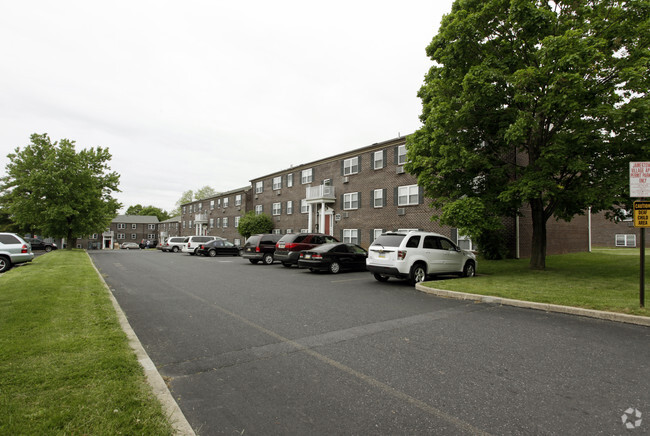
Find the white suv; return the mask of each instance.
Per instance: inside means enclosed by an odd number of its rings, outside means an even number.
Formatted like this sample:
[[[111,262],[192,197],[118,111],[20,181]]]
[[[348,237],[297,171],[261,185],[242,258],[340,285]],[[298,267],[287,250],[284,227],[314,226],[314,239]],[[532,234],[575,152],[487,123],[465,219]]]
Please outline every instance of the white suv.
[[[19,236],[13,233],[0,233],[0,274],[8,270],[14,265],[33,261],[34,256],[30,244]]]
[[[461,250],[450,240],[444,236],[436,233],[417,231],[409,231],[407,232],[390,232],[384,233],[375,240],[369,248],[366,263],[368,269],[378,281],[386,281],[391,277],[408,279],[412,285],[424,281],[428,275],[445,274],[456,274],[467,277],[475,276],[477,264],[476,257],[472,252]]]
[[[191,255],[195,255],[197,250],[201,244],[211,241],[218,238],[212,236],[190,236],[186,237],[182,246],[181,251],[184,253],[188,253]]]

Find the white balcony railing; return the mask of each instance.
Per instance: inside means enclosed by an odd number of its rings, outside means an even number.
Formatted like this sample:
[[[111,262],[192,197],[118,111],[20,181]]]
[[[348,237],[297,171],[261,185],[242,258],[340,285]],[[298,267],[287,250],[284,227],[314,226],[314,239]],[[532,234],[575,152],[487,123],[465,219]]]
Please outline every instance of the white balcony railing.
[[[208,222],[208,215],[205,213],[201,213],[199,214],[195,214],[195,222],[198,223],[204,223]]]
[[[306,197],[307,201],[335,201],[336,197],[335,193],[335,189],[333,186],[323,185],[311,187],[306,188]]]

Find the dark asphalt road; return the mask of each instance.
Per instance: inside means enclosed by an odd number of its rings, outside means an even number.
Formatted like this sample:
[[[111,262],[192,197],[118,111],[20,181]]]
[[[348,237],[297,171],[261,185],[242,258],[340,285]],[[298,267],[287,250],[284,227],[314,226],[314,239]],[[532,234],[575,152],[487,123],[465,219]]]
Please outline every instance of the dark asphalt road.
[[[421,293],[400,281],[376,282],[369,273],[314,274],[302,269],[251,264],[240,258],[207,258],[153,251],[99,251],[90,253],[157,369],[170,383],[172,393],[197,434],[257,435],[376,434],[542,434],[575,435],[650,434],[650,328],[522,309],[444,299]],[[644,416],[639,427],[627,431],[621,418],[628,407],[638,409]]]

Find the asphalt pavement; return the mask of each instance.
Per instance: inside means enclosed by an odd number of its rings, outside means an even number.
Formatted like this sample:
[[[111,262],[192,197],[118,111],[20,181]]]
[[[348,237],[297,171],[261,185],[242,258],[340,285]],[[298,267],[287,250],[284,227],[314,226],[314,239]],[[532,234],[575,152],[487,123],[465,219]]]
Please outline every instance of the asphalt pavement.
[[[448,299],[422,293],[401,281],[376,282],[368,272],[328,274],[277,265],[254,265],[238,257],[207,258],[149,250],[137,251],[89,251],[153,363],[170,387],[171,393],[197,434],[297,434],[371,434],[383,435],[406,434],[650,434],[650,331],[648,327],[498,305]]]

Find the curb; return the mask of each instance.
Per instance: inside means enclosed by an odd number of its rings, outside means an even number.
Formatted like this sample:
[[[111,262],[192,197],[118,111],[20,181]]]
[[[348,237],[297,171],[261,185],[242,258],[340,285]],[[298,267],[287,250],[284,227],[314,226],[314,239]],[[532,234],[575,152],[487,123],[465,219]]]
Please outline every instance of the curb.
[[[437,289],[424,286],[418,282],[415,287],[418,291],[442,297],[463,300],[468,300],[477,302],[511,306],[536,310],[580,316],[631,324],[646,326],[650,326],[650,317],[641,316],[589,309],[545,303],[541,303],[490,296]]]
[[[109,295],[122,329],[125,333],[128,339],[129,344],[143,369],[148,383],[151,386],[153,393],[161,403],[164,411],[169,419],[176,435],[183,436],[196,436],[196,434],[185,417],[183,413],[171,394],[161,375],[157,370],[152,360],[150,359],[128,321],[124,313],[109,287],[87,252],[86,253]]]

